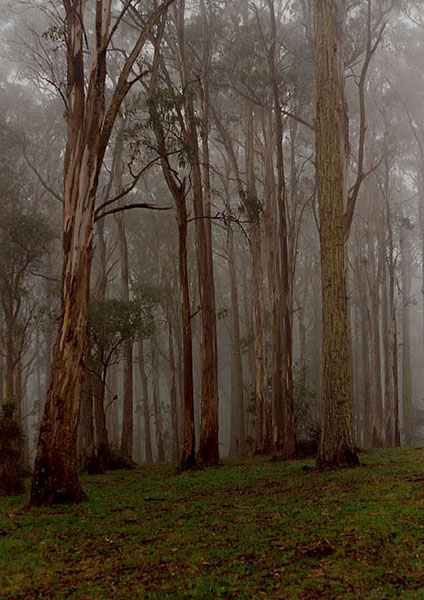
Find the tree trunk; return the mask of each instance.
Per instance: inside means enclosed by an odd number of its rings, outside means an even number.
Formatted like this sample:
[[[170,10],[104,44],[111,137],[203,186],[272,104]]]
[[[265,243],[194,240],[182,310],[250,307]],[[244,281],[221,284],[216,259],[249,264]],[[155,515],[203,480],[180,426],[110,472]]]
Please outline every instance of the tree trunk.
[[[243,455],[246,453],[246,436],[245,415],[243,381],[243,372],[241,348],[240,321],[240,316],[235,252],[234,245],[234,233],[231,221],[231,209],[228,195],[229,191],[225,189],[225,209],[227,213],[226,225],[227,239],[227,255],[230,278],[231,301],[232,341],[232,349],[231,378],[232,384],[231,405],[230,454],[234,456]]]
[[[345,22],[345,2],[341,3],[341,18],[336,20],[336,11],[331,0],[315,0],[316,102],[316,169],[320,222],[323,339],[322,355],[323,359],[322,384],[323,400],[321,434],[317,463],[318,468],[335,467],[349,467],[358,465],[359,461],[354,449],[351,409],[352,403],[346,272],[345,222],[344,211],[347,202],[346,151],[346,110],[344,92],[343,43],[343,26]]]
[[[91,375],[86,372],[84,379],[82,390],[81,415],[79,426],[78,444],[79,448],[79,458],[78,462],[81,470],[91,472],[95,461],[94,425],[93,420],[93,394],[91,382]]]
[[[403,433],[404,431],[403,443],[407,446],[412,445],[412,397],[410,345],[410,314],[411,292],[411,262],[412,260],[409,237],[411,226],[408,219],[404,217],[404,221],[401,236],[401,259],[402,281],[402,395],[403,417]]]
[[[134,411],[133,400],[133,343],[131,339],[126,339],[123,343],[123,358],[124,362],[123,383],[123,408],[122,417],[121,450],[122,457],[131,464],[133,461]],[[118,240],[120,267],[121,271],[120,275],[121,279],[121,299],[126,302],[130,301],[129,280],[129,269],[128,248],[126,234],[125,214],[121,212],[115,215],[118,234]],[[117,194],[121,193],[123,189],[122,178],[123,164],[122,160],[124,127],[120,126],[114,152],[114,186]]]
[[[194,108],[193,85],[194,79],[189,71],[186,54],[185,25],[185,1],[181,0],[177,16],[177,33],[183,86],[186,92],[185,103],[186,126],[184,132],[185,142],[190,150],[189,157],[192,174],[192,190],[195,225],[197,269],[201,312],[201,419],[199,446],[196,461],[199,466],[213,466],[219,463],[218,422],[218,379],[215,295],[211,239],[211,221],[207,218],[209,189],[202,187],[204,183],[200,166],[201,161],[198,138],[197,119]],[[205,174],[207,182],[208,170]]]
[[[153,461],[151,436],[150,413],[149,403],[148,380],[145,367],[144,348],[143,340],[140,338],[139,343],[138,360],[139,370],[142,388],[142,403],[144,424],[145,448],[146,463],[151,464]]]
[[[382,389],[381,366],[380,331],[380,280],[381,264],[380,257],[376,257],[374,248],[376,233],[374,229],[374,221],[377,217],[376,213],[371,207],[370,216],[371,221],[368,225],[368,274],[370,307],[369,314],[371,341],[371,396],[372,402],[371,425],[371,445],[374,447],[383,447],[383,408]],[[376,197],[372,194],[372,200]],[[380,263],[376,265],[376,260]]]
[[[182,452],[180,463],[180,470],[191,469],[195,464],[195,422],[194,399],[193,362],[193,349],[188,259],[187,242],[186,178],[179,178],[171,167],[168,156],[163,126],[159,115],[155,107],[154,96],[156,88],[159,64],[159,51],[156,45],[150,91],[152,98],[149,108],[158,148],[162,169],[168,188],[172,194],[176,207],[178,231],[178,269],[181,300],[182,355],[183,429]]]
[[[173,0],[165,0],[150,17],[141,29],[138,37],[121,70],[108,110],[105,115],[105,85],[107,66],[107,49],[110,39],[111,0],[100,0],[96,2],[93,36],[89,61],[89,72],[86,78],[84,59],[84,12],[85,4],[83,0],[64,1],[67,54],[67,84],[68,98],[66,115],[68,127],[64,169],[63,211],[62,310],[61,322],[53,352],[50,382],[41,427],[33,478],[30,505],[49,505],[56,502],[79,502],[86,498],[78,480],[76,469],[76,446],[84,363],[88,347],[87,317],[93,244],[94,209],[99,175],[107,145],[122,102],[132,86],[128,81],[134,64],[153,27]]]
[[[394,446],[393,394],[392,375],[392,354],[391,350],[392,336],[392,325],[390,317],[388,274],[388,267],[384,259],[383,266],[382,297],[382,335],[384,363],[384,386],[385,408],[385,420],[384,424],[386,445],[390,447]],[[384,245],[384,258],[385,260],[386,249]],[[384,228],[384,234],[386,233]]]
[[[168,340],[169,362],[169,375],[170,379],[169,383],[170,393],[171,422],[172,424],[172,461],[178,461],[180,456],[179,439],[177,396],[176,373],[174,347],[174,340],[171,321],[171,317],[168,313]]]
[[[296,454],[296,440],[293,398],[292,349],[292,293],[294,266],[289,264],[286,184],[285,179],[283,149],[283,126],[281,112],[280,96],[276,68],[277,36],[275,15],[273,2],[268,0],[271,24],[271,41],[268,59],[273,92],[275,141],[276,145],[277,182],[276,213],[278,217],[275,256],[276,260],[275,273],[278,284],[277,309],[279,313],[277,317],[277,328],[279,332],[274,351],[276,363],[274,367],[276,372],[273,382],[278,385],[274,403],[274,455],[284,459],[294,458]]]
[[[386,177],[387,181],[385,198],[386,208],[386,221],[388,240],[388,258],[389,280],[389,308],[391,324],[392,340],[391,338],[392,360],[393,398],[394,444],[397,448],[401,444],[400,431],[399,406],[399,387],[398,364],[398,344],[395,293],[395,265],[392,220],[390,203],[390,199],[388,191],[388,181],[389,173],[388,162],[386,159]]]
[[[253,319],[253,324],[255,371],[255,389],[256,393],[255,404],[256,436],[256,446],[255,453],[260,454],[270,453],[269,440],[267,433],[267,418],[266,411],[268,391],[266,351],[265,316],[265,310],[263,284],[262,244],[261,236],[260,205],[257,195],[254,167],[254,130],[253,111],[250,103],[245,103],[245,122],[246,168],[247,181],[246,192],[244,196],[244,202],[249,222],[249,244],[251,263],[251,276]]]
[[[157,458],[158,462],[165,462],[165,452],[163,436],[162,413],[160,395],[160,376],[156,337],[153,335],[151,338],[151,361],[152,383],[152,390],[153,404],[155,419],[155,430],[157,450]]]
[[[110,5],[99,3],[96,10],[96,37],[92,50],[90,72],[90,85],[86,102],[83,48],[83,2],[79,0],[72,6],[65,3],[66,13],[68,63],[68,133],[64,169],[63,214],[62,318],[53,352],[50,382],[41,427],[33,479],[30,505],[47,505],[57,502],[77,502],[86,499],[78,480],[76,469],[76,445],[84,361],[88,346],[87,320],[90,277],[93,247],[94,204],[102,158],[100,151],[100,133],[104,112],[104,85],[106,69],[106,57],[98,55],[99,47],[105,44],[110,20]],[[95,79],[97,88],[92,87]]]

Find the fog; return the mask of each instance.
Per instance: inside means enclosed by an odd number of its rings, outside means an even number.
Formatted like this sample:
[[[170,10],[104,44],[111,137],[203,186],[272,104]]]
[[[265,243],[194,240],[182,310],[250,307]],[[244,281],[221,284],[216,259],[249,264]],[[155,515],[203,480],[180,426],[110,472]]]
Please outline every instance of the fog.
[[[70,422],[77,420],[77,470],[101,471],[115,464],[170,461],[191,463],[212,464],[220,457],[267,453],[283,458],[316,454],[322,426],[323,377],[321,245],[339,246],[324,239],[325,213],[319,202],[316,145],[320,79],[311,2],[187,0],[173,3],[147,27],[158,2],[113,2],[109,33],[98,53],[94,45],[95,2],[86,2],[80,33],[63,3],[44,0],[11,3],[0,0],[0,206],[0,327],[1,331],[0,402],[15,399],[17,420],[24,431],[23,462],[33,467],[48,388],[61,387],[53,402],[73,407]],[[344,26],[336,18],[335,43],[342,54],[345,91],[338,96],[339,135],[345,181],[343,194],[348,312],[351,427],[355,447],[419,445],[424,441],[424,76],[424,15],[420,1],[348,2]],[[69,354],[67,342],[82,353],[73,355],[69,381],[56,384]],[[122,75],[127,68],[124,94],[113,114]],[[72,72],[72,57],[81,52],[82,72]],[[142,31],[146,34],[136,57],[129,63]],[[80,205],[75,189],[91,187]],[[194,411],[194,432],[190,433],[190,400]],[[83,302],[86,276],[89,282],[89,301]],[[76,251],[88,254],[84,270]],[[340,337],[335,316],[333,335]],[[68,175],[80,159],[82,167]]]

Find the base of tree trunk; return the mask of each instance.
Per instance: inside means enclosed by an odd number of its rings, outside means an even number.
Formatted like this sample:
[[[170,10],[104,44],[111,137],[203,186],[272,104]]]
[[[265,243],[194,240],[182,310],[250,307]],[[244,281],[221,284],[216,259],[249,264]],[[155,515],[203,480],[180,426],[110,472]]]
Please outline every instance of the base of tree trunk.
[[[299,457],[296,448],[293,450],[278,450],[274,449],[272,453],[272,459],[271,457],[272,462],[284,461],[297,459]]]
[[[85,501],[88,499],[81,486],[76,475],[69,477],[66,482],[62,479],[58,480],[52,477],[50,478],[43,478],[44,473],[37,473],[34,477],[29,507],[44,507],[59,504],[77,504]]]
[[[217,466],[219,463],[219,452],[214,443],[210,445],[205,445],[199,448],[196,460],[196,466],[202,468]]]
[[[358,457],[356,451],[350,448],[345,447],[337,451],[334,456],[330,459],[326,459],[318,455],[316,463],[316,468],[320,471],[337,469],[342,468],[354,468],[360,466],[360,462]]]
[[[189,454],[183,453],[183,455],[179,463],[178,468],[179,471],[182,472],[194,469],[196,466],[196,461],[194,452]]]

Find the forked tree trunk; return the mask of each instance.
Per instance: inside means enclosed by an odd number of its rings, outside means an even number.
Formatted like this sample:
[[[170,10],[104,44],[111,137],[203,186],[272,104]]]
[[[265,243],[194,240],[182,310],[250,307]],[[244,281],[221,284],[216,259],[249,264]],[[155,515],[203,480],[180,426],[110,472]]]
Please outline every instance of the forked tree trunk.
[[[99,133],[103,110],[103,98],[91,98],[91,105],[85,103],[83,58],[82,1],[67,8],[69,105],[68,110],[68,136],[64,169],[62,300],[62,317],[52,357],[51,376],[44,413],[42,419],[30,501],[31,505],[47,505],[59,502],[79,502],[86,498],[78,480],[76,469],[76,445],[84,362],[88,347],[87,320],[90,279],[93,245],[94,204],[99,172]],[[106,64],[98,65],[100,75]],[[108,30],[109,15],[105,24]]]
[[[345,142],[347,133],[344,122],[346,113],[344,93],[343,32],[338,29],[344,25],[344,15],[336,20],[336,9],[345,10],[344,1],[341,7],[334,7],[332,0],[315,0],[316,102],[316,171],[320,221],[323,345],[322,354],[323,358],[322,389],[323,398],[321,436],[316,466],[323,468],[331,466],[344,467],[357,466],[359,462],[354,448],[351,409],[352,401],[346,270],[345,222],[344,213],[347,197],[347,183],[345,169],[347,161]]]
[[[110,41],[111,0],[97,0],[96,5],[92,46],[86,87],[84,56],[84,16],[85,2],[81,0],[63,0],[66,18],[67,68],[68,99],[67,112],[68,131],[64,167],[63,208],[62,308],[61,322],[53,352],[50,383],[41,425],[30,500],[30,505],[49,505],[56,502],[79,502],[86,498],[78,479],[76,469],[76,447],[84,364],[88,347],[87,318],[93,243],[94,208],[99,175],[107,145],[122,102],[133,84],[128,82],[133,66],[153,27],[173,0],[165,0],[148,19],[121,70],[108,110],[105,116],[105,88],[107,47]]]

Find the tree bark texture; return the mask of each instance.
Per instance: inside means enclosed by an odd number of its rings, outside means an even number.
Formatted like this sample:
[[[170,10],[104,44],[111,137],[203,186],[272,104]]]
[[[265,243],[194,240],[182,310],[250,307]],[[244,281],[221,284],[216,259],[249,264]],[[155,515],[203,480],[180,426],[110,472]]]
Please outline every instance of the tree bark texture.
[[[205,199],[201,166],[200,153],[193,96],[194,92],[193,79],[189,71],[186,55],[185,24],[185,2],[181,0],[178,15],[178,37],[183,83],[186,93],[185,105],[186,119],[185,141],[190,150],[189,158],[192,171],[192,191],[195,222],[196,252],[198,280],[201,314],[201,417],[199,445],[196,462],[200,466],[213,466],[219,463],[218,422],[218,376],[215,295],[211,238],[211,221],[207,218],[207,207]]]
[[[61,302],[62,316],[52,358],[50,382],[40,432],[31,492],[30,505],[48,505],[58,502],[79,502],[86,498],[78,479],[76,469],[76,447],[84,364],[88,347],[87,317],[93,244],[93,232],[95,201],[99,175],[107,145],[122,102],[133,84],[129,80],[133,66],[153,27],[173,0],[167,0],[159,6],[146,22],[121,71],[108,108],[105,113],[105,87],[107,60],[107,47],[110,41],[111,0],[96,0],[92,41],[87,78],[84,61],[84,0],[63,0],[66,18],[67,72],[67,140],[64,167],[63,206],[63,253]]]
[[[411,226],[408,218],[404,218],[401,236],[401,268],[402,290],[402,396],[403,418],[403,444],[409,446],[412,444],[412,393],[411,370],[410,320],[411,288],[411,268],[412,256],[409,237]]]
[[[344,3],[338,1],[335,6],[331,0],[315,0],[316,102],[316,170],[320,223],[323,341],[322,392],[323,396],[322,407],[321,434],[317,463],[318,468],[335,467],[349,467],[358,465],[359,461],[354,449],[351,409],[352,401],[348,314],[344,209],[346,205],[346,187],[345,166],[347,161],[343,125],[345,110],[343,55],[342,32],[336,33],[336,28],[344,24],[344,19],[340,22],[338,10],[345,11]]]
[[[144,437],[145,455],[146,463],[151,464],[153,461],[151,435],[150,414],[148,384],[148,379],[145,366],[144,349],[144,344],[142,339],[140,338],[138,348],[138,361],[142,390],[142,405],[144,425]]]
[[[165,451],[163,434],[162,411],[160,396],[160,375],[157,342],[155,335],[150,338],[151,344],[151,362],[152,384],[152,396],[155,421],[155,432],[157,451],[157,458],[158,462],[165,462]]]

